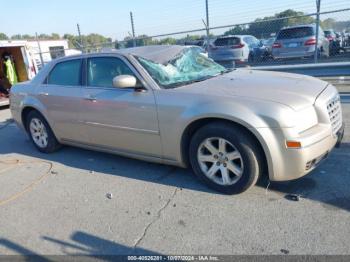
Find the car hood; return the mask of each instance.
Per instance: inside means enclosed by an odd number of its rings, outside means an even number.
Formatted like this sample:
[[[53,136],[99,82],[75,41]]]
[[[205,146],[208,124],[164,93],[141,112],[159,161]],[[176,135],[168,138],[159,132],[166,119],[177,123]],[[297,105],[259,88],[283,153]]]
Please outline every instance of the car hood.
[[[272,101],[286,105],[296,110],[300,110],[313,104],[318,96],[326,87],[328,83],[312,77],[303,75],[286,73],[245,69],[237,69],[232,72],[214,77],[207,80],[180,87],[184,92],[188,92],[208,95],[213,96],[240,97],[246,97],[261,100]]]

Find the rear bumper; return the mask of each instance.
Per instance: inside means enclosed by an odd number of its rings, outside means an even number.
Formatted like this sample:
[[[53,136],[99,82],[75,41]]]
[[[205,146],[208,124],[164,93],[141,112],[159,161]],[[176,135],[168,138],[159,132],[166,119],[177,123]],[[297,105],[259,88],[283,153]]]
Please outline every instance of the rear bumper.
[[[313,56],[315,52],[315,48],[311,48],[308,50],[299,51],[287,50],[277,50],[273,49],[272,54],[272,55],[275,59],[292,58],[308,57]]]
[[[213,59],[215,61],[225,62],[226,61],[243,61],[241,62],[247,61],[247,58],[245,58],[241,51],[238,53],[231,52],[223,53],[209,52],[209,57]]]

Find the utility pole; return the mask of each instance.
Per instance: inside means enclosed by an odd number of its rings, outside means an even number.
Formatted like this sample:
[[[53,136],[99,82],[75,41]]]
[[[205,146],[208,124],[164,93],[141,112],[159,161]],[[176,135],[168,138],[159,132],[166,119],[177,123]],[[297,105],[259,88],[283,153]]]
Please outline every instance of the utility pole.
[[[318,50],[319,31],[320,19],[320,12],[321,0],[316,0],[316,6],[317,10],[316,19],[316,34],[315,49],[314,58],[314,62],[317,63],[318,59],[318,52],[321,52],[321,50]]]
[[[36,35],[36,39],[38,46],[39,53],[41,64],[42,65],[41,68],[44,66],[44,62],[42,54],[42,52],[41,48],[40,43],[37,32],[35,33]]]
[[[134,25],[133,14],[134,13],[130,12],[131,25],[132,29],[133,44],[133,47],[136,47],[135,31]]]
[[[80,26],[77,22],[77,27],[79,39],[80,48],[83,53],[84,51],[84,50],[82,38],[80,28]]]
[[[206,26],[207,42],[207,47],[209,47],[209,26],[210,28],[209,23],[209,11],[208,4],[208,0],[205,0],[206,4]]]

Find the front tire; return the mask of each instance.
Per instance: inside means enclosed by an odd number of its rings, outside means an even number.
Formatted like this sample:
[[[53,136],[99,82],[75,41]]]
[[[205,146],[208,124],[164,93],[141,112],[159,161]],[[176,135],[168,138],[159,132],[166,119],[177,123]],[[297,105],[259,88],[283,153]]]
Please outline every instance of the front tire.
[[[190,162],[193,169],[198,178],[211,188],[217,191],[227,194],[236,194],[241,193],[247,190],[251,187],[255,185],[259,177],[263,171],[263,155],[256,141],[249,132],[240,127],[222,122],[217,122],[207,125],[199,129],[192,138],[190,145]]]
[[[50,127],[45,119],[39,112],[35,111],[31,111],[28,115],[26,119],[26,128],[29,136],[31,140],[35,146],[40,152],[47,153],[51,153],[57,151],[61,146],[57,140]]]

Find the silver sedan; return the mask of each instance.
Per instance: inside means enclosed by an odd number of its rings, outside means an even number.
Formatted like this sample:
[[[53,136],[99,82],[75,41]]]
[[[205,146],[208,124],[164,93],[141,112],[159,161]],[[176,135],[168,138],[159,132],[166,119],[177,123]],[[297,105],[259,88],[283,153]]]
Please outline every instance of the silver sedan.
[[[31,82],[19,84],[12,88],[11,99],[11,110],[16,123],[27,132],[37,149],[49,154],[64,144],[113,153],[149,161],[185,167],[191,166],[197,176],[211,188],[229,194],[240,193],[254,185],[259,177],[266,175],[273,181],[283,181],[299,178],[314,169],[341,140],[343,132],[342,115],[338,92],[332,85],[308,76],[271,72],[255,71],[248,69],[227,70],[193,48],[178,46],[149,46],[120,50],[110,53],[86,54],[58,59],[45,66]]]

